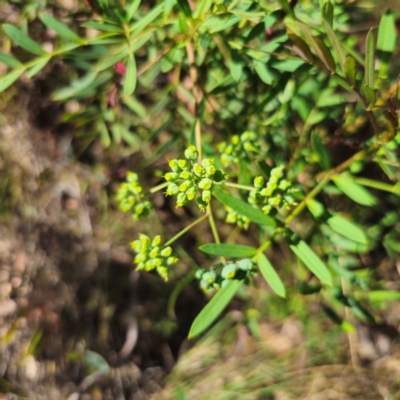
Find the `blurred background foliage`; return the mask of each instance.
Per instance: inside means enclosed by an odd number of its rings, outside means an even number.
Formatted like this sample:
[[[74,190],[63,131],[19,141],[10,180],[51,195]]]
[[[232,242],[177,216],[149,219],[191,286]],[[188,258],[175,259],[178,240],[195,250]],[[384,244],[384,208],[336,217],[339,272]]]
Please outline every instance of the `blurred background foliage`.
[[[251,185],[254,175],[269,174],[272,166],[287,164],[287,176],[302,193],[314,189],[320,172],[336,166],[373,142],[374,130],[364,105],[348,87],[324,68],[314,67],[294,54],[288,31],[303,36],[294,22],[293,14],[320,35],[331,49],[321,18],[321,1],[177,1],[153,2],[86,0],[0,2],[0,19],[4,23],[1,38],[0,119],[1,292],[1,391],[7,398],[136,399],[160,398],[183,399],[295,399],[395,399],[400,398],[399,373],[400,228],[399,203],[399,134],[385,124],[384,106],[389,100],[397,112],[399,59],[398,35],[400,11],[398,1],[334,1],[334,27],[344,51],[356,60],[359,71],[357,85],[363,80],[365,42],[369,28],[374,27],[375,40],[383,13],[390,9],[392,54],[377,53],[375,89],[378,98],[374,111],[383,130],[380,149],[369,159],[361,159],[350,166],[351,180],[370,192],[360,194],[367,204],[355,203],[338,180],[325,186],[316,202],[290,224],[291,230],[311,244],[335,275],[335,286],[321,291],[321,284],[295,260],[286,241],[277,241],[267,254],[288,289],[287,299],[278,298],[259,276],[253,285],[241,289],[224,317],[196,344],[186,339],[190,325],[207,300],[193,280],[196,266],[212,265],[210,259],[197,250],[198,245],[214,241],[208,228],[200,224],[176,242],[175,249],[181,261],[171,272],[168,285],[155,276],[132,272],[132,255],[127,244],[141,232],[170,238],[200,214],[196,206],[177,210],[173,200],[156,193],[150,196],[155,208],[147,219],[135,221],[120,212],[114,195],[129,170],[137,172],[146,191],[161,182],[169,159],[179,157],[201,126],[203,153],[219,161],[233,137],[249,130],[257,133],[256,151],[239,149],[236,159],[228,159],[228,175],[242,185]],[[215,211],[222,239],[253,245],[263,235],[252,225],[247,232],[223,223],[226,213],[223,207]],[[342,231],[332,218],[339,215],[356,223],[363,233],[360,241]],[[30,37],[39,48],[14,31],[13,27]]]

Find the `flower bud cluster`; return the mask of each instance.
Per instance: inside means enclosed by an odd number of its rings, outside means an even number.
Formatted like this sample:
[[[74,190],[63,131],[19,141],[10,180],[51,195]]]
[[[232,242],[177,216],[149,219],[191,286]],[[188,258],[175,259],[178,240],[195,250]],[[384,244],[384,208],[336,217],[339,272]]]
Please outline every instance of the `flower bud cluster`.
[[[288,210],[293,206],[297,204],[291,194],[297,190],[292,187],[290,182],[283,178],[283,174],[284,166],[282,165],[272,169],[270,177],[265,185],[265,179],[261,176],[256,177],[253,182],[254,186],[254,190],[250,191],[247,202],[255,208],[261,209],[264,214],[275,214],[277,208]],[[244,229],[248,229],[250,222],[250,220],[244,216],[239,214],[230,208],[225,206],[227,213],[225,221],[231,224],[235,224]]]
[[[218,149],[221,154],[221,162],[226,166],[233,163],[238,164],[241,159],[247,157],[248,153],[259,153],[259,146],[257,142],[257,134],[251,131],[246,131],[240,135],[235,135],[231,137],[230,142],[223,142],[218,145]]]
[[[198,152],[195,146],[190,146],[185,152],[186,159],[174,159],[169,161],[171,172],[166,173],[164,177],[169,183],[165,195],[177,195],[176,207],[181,207],[185,205],[191,200],[195,199],[201,210],[205,210],[211,198],[211,190],[214,182],[219,182],[226,179],[224,172],[218,169],[214,166],[214,159],[203,159],[201,164],[197,163]],[[196,196],[200,191],[200,197]]]
[[[155,269],[162,278],[166,281],[168,281],[168,274],[170,266],[178,262],[178,259],[173,252],[172,248],[168,246],[163,248],[161,245],[161,236],[157,235],[152,241],[146,234],[139,234],[139,239],[130,243],[131,248],[137,253],[134,259],[134,263],[137,264],[136,270],[141,270],[150,271]]]
[[[232,262],[222,266],[222,265],[217,266],[216,270],[199,269],[196,273],[196,277],[199,281],[200,288],[206,293],[211,294],[215,291],[217,291],[222,288],[231,280],[238,279],[248,281],[250,277],[255,275],[257,271],[256,265],[249,259],[243,259],[235,263]]]
[[[121,185],[117,192],[116,198],[119,202],[119,208],[124,212],[132,211],[133,219],[136,220],[140,217],[148,215],[152,207],[150,201],[144,199],[143,188],[139,185],[138,180],[138,175],[133,172],[127,172],[127,181],[121,184]]]

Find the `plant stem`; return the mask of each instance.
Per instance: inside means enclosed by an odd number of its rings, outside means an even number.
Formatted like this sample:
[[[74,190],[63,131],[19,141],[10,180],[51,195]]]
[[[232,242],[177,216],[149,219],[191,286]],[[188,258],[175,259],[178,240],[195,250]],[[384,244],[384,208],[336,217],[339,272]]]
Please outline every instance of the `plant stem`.
[[[239,189],[251,191],[256,189],[255,188],[250,186],[243,185],[229,182],[225,182],[224,185],[230,187],[238,188]]]
[[[210,226],[214,237],[215,242],[219,244],[220,242],[219,234],[218,233],[214,218],[213,217],[211,206],[210,202],[207,207],[207,212],[209,219]]]
[[[149,190],[149,193],[154,193],[166,187],[171,182],[164,182],[160,184],[156,186],[155,186]]]
[[[384,191],[390,192],[393,193],[397,193],[395,187],[394,188],[395,185],[390,184],[369,179],[365,178],[358,178],[354,179],[355,182],[360,184],[361,185],[370,187]]]
[[[209,213],[206,213],[206,214],[196,220],[192,223],[190,224],[179,232],[163,245],[163,247],[169,246],[171,244],[187,232],[196,225],[204,220],[209,217]]]

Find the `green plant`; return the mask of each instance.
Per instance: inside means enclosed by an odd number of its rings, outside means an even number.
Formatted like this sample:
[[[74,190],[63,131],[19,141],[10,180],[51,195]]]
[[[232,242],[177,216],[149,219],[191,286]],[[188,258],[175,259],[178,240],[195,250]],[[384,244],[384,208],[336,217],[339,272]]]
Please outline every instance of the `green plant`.
[[[89,106],[64,117],[80,126],[90,126],[106,147],[111,144],[111,136],[128,154],[143,149],[149,164],[159,159],[175,145],[179,147],[178,157],[169,160],[162,173],[164,180],[145,192],[134,173],[129,173],[117,196],[122,210],[131,212],[134,219],[151,213],[150,194],[166,189],[166,196],[176,196],[176,207],[190,206],[193,199],[198,205],[191,210],[199,216],[163,245],[159,236],[151,240],[145,234],[133,243],[138,269],[155,270],[166,280],[171,266],[177,261],[170,246],[193,227],[207,220],[215,241],[199,246],[212,265],[198,270],[195,275],[206,293],[218,291],[194,322],[188,337],[199,335],[215,320],[243,284],[252,285],[254,273],[258,270],[279,297],[298,291],[307,294],[320,293],[321,301],[345,330],[352,326],[340,315],[347,306],[361,319],[372,320],[372,316],[360,303],[366,300],[356,294],[358,290],[386,295],[371,279],[353,268],[362,266],[361,255],[377,249],[381,240],[389,257],[399,253],[399,212],[383,215],[376,206],[386,210],[398,208],[400,191],[398,163],[398,83],[391,84],[389,59],[395,48],[394,16],[388,11],[381,18],[376,46],[373,29],[366,36],[365,59],[357,52],[354,40],[336,29],[346,27],[350,17],[343,6],[321,1],[321,12],[311,1],[305,3],[236,1],[229,2],[205,0],[193,2],[167,0],[147,8],[138,1],[109,2],[104,0],[88,2],[98,17],[88,19],[81,27],[101,31],[94,39],[82,36],[48,14],[39,15],[43,25],[59,34],[60,44],[53,52],[47,52],[27,35],[10,24],[3,24],[3,30],[12,42],[38,57],[24,62],[0,52],[0,60],[11,69],[0,81],[0,89],[5,90],[25,72],[30,79],[55,58],[60,58],[71,67],[72,83],[52,96],[57,101],[78,101]],[[265,254],[274,244],[287,242],[287,259],[294,256],[309,269],[292,269],[283,273],[296,282],[289,290]],[[220,232],[223,223],[214,216],[221,213],[221,205],[227,212],[225,222],[250,230],[253,246],[234,243],[221,243]],[[357,141],[357,150],[346,145],[347,158],[334,148],[330,124],[334,125],[340,143]],[[368,165],[374,170],[374,179],[360,175]],[[369,187],[390,193],[385,197],[370,193]],[[307,208],[311,213],[300,217]],[[165,131],[169,139],[160,138]]]

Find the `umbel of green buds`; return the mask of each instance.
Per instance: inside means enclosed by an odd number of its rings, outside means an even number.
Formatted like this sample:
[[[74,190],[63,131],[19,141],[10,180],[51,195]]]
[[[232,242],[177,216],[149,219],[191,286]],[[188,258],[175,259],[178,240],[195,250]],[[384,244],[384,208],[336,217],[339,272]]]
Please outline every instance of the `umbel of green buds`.
[[[133,172],[128,172],[126,182],[122,183],[120,187],[117,192],[116,198],[119,202],[119,207],[123,212],[127,212],[131,211],[134,220],[137,220],[139,217],[148,215],[152,207],[150,201],[144,199],[143,189],[138,182],[138,175]]]
[[[238,165],[240,159],[248,157],[248,153],[258,153],[260,149],[257,143],[257,133],[250,131],[245,131],[240,135],[236,135],[232,136],[229,142],[223,142],[218,145],[218,149],[221,154],[221,161],[224,165],[228,165],[233,163]]]
[[[181,207],[185,205],[190,201],[195,199],[200,209],[204,211],[211,198],[211,190],[214,182],[219,182],[226,179],[225,173],[214,166],[214,159],[208,158],[203,159],[200,163],[196,162],[198,158],[199,154],[195,146],[189,146],[184,153],[186,159],[175,159],[168,161],[172,172],[168,172],[163,176],[169,184],[164,194],[172,196],[177,196],[176,207]]]
[[[195,276],[199,281],[199,286],[205,293],[210,294],[223,288],[229,281],[237,279],[248,281],[250,277],[254,276],[257,271],[256,265],[249,259],[243,259],[237,262],[231,262],[224,265],[219,264],[214,266],[215,270],[197,269]]]
[[[161,246],[161,236],[157,235],[151,240],[146,234],[140,234],[138,239],[130,243],[131,248],[135,251],[136,255],[133,262],[137,265],[136,269],[139,270],[151,271],[155,269],[162,278],[166,281],[168,281],[168,277],[169,267],[177,262],[178,258],[174,254],[172,248],[169,246]]]
[[[248,203],[255,208],[260,209],[265,214],[272,214],[277,212],[277,209],[289,210],[293,206],[297,204],[292,194],[297,191],[292,186],[290,182],[283,178],[284,166],[282,165],[272,169],[269,178],[265,183],[264,177],[260,176],[255,177],[253,183],[254,189],[249,192]],[[250,220],[234,211],[228,207],[226,207],[227,212],[226,221],[228,223],[235,224],[244,229],[248,229]]]

